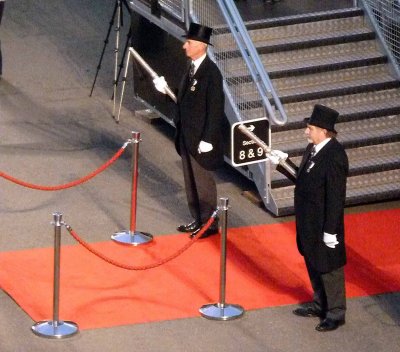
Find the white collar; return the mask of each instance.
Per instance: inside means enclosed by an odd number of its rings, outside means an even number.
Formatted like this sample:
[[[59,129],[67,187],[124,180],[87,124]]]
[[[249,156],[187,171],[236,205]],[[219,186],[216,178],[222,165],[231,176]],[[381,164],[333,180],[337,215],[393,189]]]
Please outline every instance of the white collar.
[[[195,74],[197,70],[201,63],[203,62],[207,55],[207,53],[204,53],[202,56],[197,59],[192,61],[193,65],[194,63],[195,68],[194,72]]]
[[[319,144],[315,145],[315,149],[316,153],[314,154],[317,154],[331,139],[332,138],[327,138],[325,139],[321,142]]]

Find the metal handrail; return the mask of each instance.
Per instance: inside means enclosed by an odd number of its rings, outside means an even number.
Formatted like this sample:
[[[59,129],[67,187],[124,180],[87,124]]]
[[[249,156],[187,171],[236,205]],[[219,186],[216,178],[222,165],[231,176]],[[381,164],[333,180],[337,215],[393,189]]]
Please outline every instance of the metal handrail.
[[[232,0],[216,0],[235,40],[259,92],[264,106],[265,107],[272,122],[278,125],[282,125],[286,124],[288,119],[286,113],[278,96],[266,71],[265,70],[258,53],[251,39],[240,15]],[[282,118],[278,119],[272,106],[267,96],[266,92],[271,95]]]

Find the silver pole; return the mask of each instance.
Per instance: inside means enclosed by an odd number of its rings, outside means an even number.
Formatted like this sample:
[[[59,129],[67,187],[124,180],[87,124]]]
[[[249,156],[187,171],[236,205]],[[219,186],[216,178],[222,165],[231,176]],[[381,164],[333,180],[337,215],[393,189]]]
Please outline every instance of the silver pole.
[[[137,61],[148,73],[151,77],[153,79],[160,77],[158,75],[147,63],[134,48],[130,47],[129,51],[134,57]],[[177,102],[177,99],[175,95],[169,87],[167,85],[166,90],[166,92],[175,103]]]
[[[140,132],[132,132],[132,171],[131,194],[131,210],[130,225],[130,229],[131,233],[135,232],[136,228],[136,220],[137,198],[137,190],[138,168],[139,147],[140,137]]]
[[[62,214],[58,212],[53,213],[54,235],[54,271],[53,294],[53,320],[42,321],[35,323],[32,327],[32,332],[39,336],[49,338],[63,338],[73,336],[79,331],[78,326],[76,323],[69,321],[59,321],[59,305],[60,283],[60,264],[61,242],[61,225],[63,225],[62,218]]]
[[[59,303],[60,281],[60,258],[61,236],[62,213],[53,213],[54,235],[54,277],[53,284],[54,282],[53,295],[53,321],[58,323],[59,319]]]
[[[227,231],[228,205],[229,201],[228,198],[220,198],[218,209],[222,213],[221,218],[222,225],[221,232],[221,248],[220,271],[220,299],[218,303],[208,304],[202,306],[199,310],[200,314],[207,319],[218,320],[232,320],[240,317],[244,314],[244,310],[241,306],[233,304],[226,304],[225,300],[226,280],[226,249]]]
[[[130,229],[115,233],[110,237],[115,241],[123,244],[138,245],[147,243],[153,240],[153,236],[148,233],[140,232],[136,231],[136,220],[137,198],[138,169],[139,148],[139,144],[141,140],[139,132],[132,132],[132,171],[131,194],[131,204],[130,225]]]
[[[226,198],[220,198],[220,203],[218,209],[222,211],[221,218],[221,225],[222,223],[221,232],[221,245],[220,268],[220,298],[219,302],[221,306],[225,306],[225,302],[226,280],[226,248],[227,230],[228,204],[229,200]]]

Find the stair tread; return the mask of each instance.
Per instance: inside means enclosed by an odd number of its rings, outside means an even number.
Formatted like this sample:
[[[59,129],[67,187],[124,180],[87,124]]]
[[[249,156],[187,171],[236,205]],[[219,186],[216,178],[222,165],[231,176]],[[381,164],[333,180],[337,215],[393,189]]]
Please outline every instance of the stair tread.
[[[351,203],[351,198],[366,197],[371,195],[388,194],[387,199],[392,199],[395,195],[399,193],[400,187],[400,169],[379,172],[373,175],[370,174],[348,177],[347,181],[346,202]],[[275,200],[279,208],[286,208],[293,207],[294,185],[283,187],[271,190]]]
[[[374,33],[371,29],[367,27],[362,16],[334,19],[283,26],[251,30],[249,31],[249,35],[256,48],[263,47],[268,47],[285,44],[285,45],[310,41],[321,40],[331,38],[356,35],[361,34]],[[237,47],[232,38],[232,33],[215,35],[213,45],[220,51],[236,51]]]
[[[389,73],[386,65],[374,65],[369,66],[325,72],[311,74],[299,76],[288,77],[277,79],[273,79],[272,83],[278,95],[281,99],[290,97],[303,96],[307,94],[323,92],[326,94],[326,92],[352,88],[356,90],[360,90],[364,87],[372,86],[377,84],[390,83],[394,83],[398,81]],[[240,94],[242,101],[254,101],[260,98],[254,82],[240,84],[235,91]]]
[[[386,137],[392,135],[400,135],[400,115],[390,115],[377,118],[344,122],[335,124],[335,127],[338,132],[338,140],[344,143],[353,142],[359,140],[375,139],[381,137]],[[272,133],[272,145],[274,149],[293,150],[300,150],[304,147],[305,139],[303,129],[295,129]]]
[[[361,8],[349,7],[351,8],[346,8],[331,10],[308,13],[306,17],[304,14],[291,15],[282,17],[278,17],[266,18],[260,20],[246,21],[245,24],[248,30],[258,28],[274,27],[292,24],[320,21],[334,18],[353,17],[363,15],[363,11]]]
[[[343,119],[347,115],[366,113],[373,111],[395,108],[400,108],[400,89],[386,89],[378,91],[343,95],[325,98],[314,99],[303,101],[283,104],[286,113],[288,117],[288,127],[292,123],[302,122],[305,118],[309,117],[315,104],[320,104],[328,106],[338,111]],[[250,105],[247,109],[244,108],[242,112],[242,116],[244,120],[252,119],[265,116],[265,111],[263,108]]]
[[[387,165],[399,163],[400,147],[400,142],[392,142],[394,143],[389,143],[365,146],[356,148],[346,148],[346,151],[349,161],[350,172],[357,169],[375,167],[377,171],[385,165]],[[275,182],[287,179],[284,175],[276,171],[272,173],[272,181]],[[298,165],[300,164],[302,156],[290,157],[291,161]]]
[[[262,54],[260,57],[263,64],[271,76],[282,71],[294,71],[307,68],[332,65],[337,63],[352,62],[362,60],[374,59],[383,57],[376,44],[375,40],[364,40],[364,41],[339,44],[295,50],[290,52]],[[224,61],[224,69],[226,73],[225,77],[231,79],[234,77],[245,77],[250,75],[243,58],[226,58]]]

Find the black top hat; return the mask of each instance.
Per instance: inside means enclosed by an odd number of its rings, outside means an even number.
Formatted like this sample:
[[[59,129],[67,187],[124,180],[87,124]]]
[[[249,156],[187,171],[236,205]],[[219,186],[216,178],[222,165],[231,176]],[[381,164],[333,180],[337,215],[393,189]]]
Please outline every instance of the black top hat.
[[[199,41],[204,43],[209,44],[210,39],[212,31],[212,28],[195,23],[191,23],[187,34],[182,37],[184,37],[188,38],[187,39]]]
[[[334,126],[339,115],[337,111],[328,107],[322,105],[316,104],[314,107],[311,117],[304,120],[307,124],[319,127],[336,133]]]

